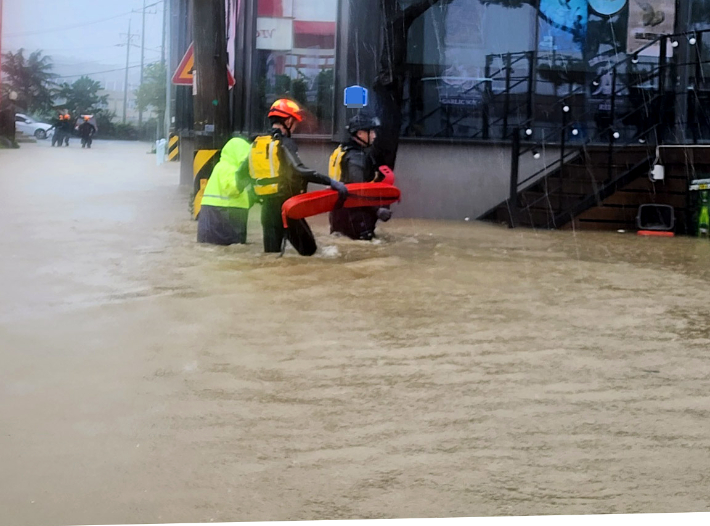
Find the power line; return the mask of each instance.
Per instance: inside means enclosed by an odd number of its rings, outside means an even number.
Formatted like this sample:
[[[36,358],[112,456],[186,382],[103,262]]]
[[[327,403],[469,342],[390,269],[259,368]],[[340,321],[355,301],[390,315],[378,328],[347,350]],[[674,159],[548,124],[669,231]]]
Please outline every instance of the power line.
[[[125,71],[127,68],[124,67],[114,69],[95,72],[78,74],[72,75],[67,75],[55,77],[55,78],[59,79],[79,77],[86,76],[96,75],[105,73],[109,73],[119,71]],[[138,64],[128,66],[128,70],[129,69],[139,68],[142,65]]]
[[[59,32],[78,28],[96,24],[131,15],[137,12],[136,10],[130,10],[132,11],[122,13],[114,16],[88,22],[66,26],[47,29],[14,33],[9,33],[3,36],[10,38],[28,36],[39,35],[48,33]],[[145,7],[147,8],[160,4],[164,0],[159,0],[159,1]]]
[[[81,47],[61,48],[47,48],[43,47],[42,50],[44,54],[50,54],[55,52],[78,51],[86,51],[86,45]],[[112,48],[117,46],[115,43],[114,45],[100,46],[91,46],[91,50],[103,49],[107,49]]]
[[[48,29],[44,30],[40,30],[17,33],[12,33],[5,35],[8,37],[15,37],[39,35],[47,33],[57,32],[69,30],[96,24],[99,23],[112,20],[133,14],[131,10],[130,12],[125,12],[121,14],[89,22],[67,26]]]

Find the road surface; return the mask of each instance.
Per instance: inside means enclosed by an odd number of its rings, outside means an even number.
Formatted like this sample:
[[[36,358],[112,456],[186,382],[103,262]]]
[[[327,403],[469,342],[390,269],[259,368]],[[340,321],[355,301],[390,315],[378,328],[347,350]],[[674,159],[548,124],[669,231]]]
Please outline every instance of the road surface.
[[[176,165],[158,167],[144,144],[96,141],[94,150],[52,149],[44,142],[0,154],[0,294],[0,524],[18,526],[88,524],[709,511],[710,459],[710,243],[687,239],[638,239],[632,235],[511,230],[477,224],[393,220],[374,244],[331,238],[322,219],[314,223],[321,251],[314,259],[300,258],[290,249],[283,258],[260,254],[258,225],[251,225],[249,246],[222,248],[196,245],[196,225],[188,217],[188,191],[179,187]]]

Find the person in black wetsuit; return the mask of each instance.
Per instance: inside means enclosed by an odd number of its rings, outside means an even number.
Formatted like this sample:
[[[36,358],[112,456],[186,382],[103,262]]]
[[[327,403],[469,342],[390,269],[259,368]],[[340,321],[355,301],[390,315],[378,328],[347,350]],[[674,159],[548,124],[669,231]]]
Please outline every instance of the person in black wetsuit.
[[[305,192],[309,182],[328,186],[337,191],[344,200],[347,196],[347,190],[344,184],[305,166],[298,155],[298,148],[291,135],[303,118],[301,109],[295,102],[285,99],[278,99],[272,106],[268,114],[272,126],[268,134],[254,138],[249,156],[249,172],[253,182],[253,191],[262,206],[261,218],[263,233],[264,251],[268,253],[277,253],[282,251],[283,244],[286,238],[302,256],[311,256],[316,252],[317,246],[312,231],[305,220],[288,220],[288,229],[284,229],[281,212],[283,203],[289,198]]]
[[[377,130],[381,124],[379,118],[366,111],[362,111],[350,119],[347,128],[349,139],[338,147],[332,155],[329,165],[329,176],[346,184],[372,182],[378,180],[380,176],[372,152],[372,146],[377,136]],[[391,218],[391,212],[388,207],[362,207],[356,208],[333,210],[330,214],[331,233],[340,233],[356,240],[371,240],[375,235],[375,228],[378,220],[387,221]]]
[[[64,141],[64,145],[68,147],[69,145],[69,141],[73,133],[74,129],[74,124],[70,114],[65,114],[62,124],[62,132]],[[60,140],[59,146],[62,145]]]
[[[64,114],[59,114],[52,124],[52,128],[54,131],[52,138],[52,147],[57,146],[62,146],[64,139],[63,125],[64,125]]]
[[[90,116],[84,116],[84,120],[78,128],[79,134],[81,138],[81,142],[82,148],[91,148],[93,137],[96,132],[96,128],[94,126],[90,121]]]

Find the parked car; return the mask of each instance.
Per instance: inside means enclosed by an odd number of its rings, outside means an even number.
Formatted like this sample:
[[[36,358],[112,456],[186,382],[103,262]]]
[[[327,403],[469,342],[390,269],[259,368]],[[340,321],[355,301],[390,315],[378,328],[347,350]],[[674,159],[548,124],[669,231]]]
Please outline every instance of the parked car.
[[[26,115],[18,113],[15,116],[16,130],[28,135],[33,136],[40,140],[44,140],[54,132],[49,130],[52,126],[52,125],[35,121]]]

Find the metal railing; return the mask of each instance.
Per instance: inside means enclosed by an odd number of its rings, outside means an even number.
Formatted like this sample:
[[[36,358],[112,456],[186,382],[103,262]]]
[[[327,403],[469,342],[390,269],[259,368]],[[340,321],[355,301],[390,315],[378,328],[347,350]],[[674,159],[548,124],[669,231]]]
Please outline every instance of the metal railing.
[[[481,117],[481,128],[468,138],[491,139],[491,128],[499,124],[504,128],[501,140],[509,136],[509,123],[511,116],[519,112],[523,106],[526,110],[526,118],[523,123],[531,122],[533,109],[534,59],[535,51],[525,51],[499,54],[490,54],[486,56],[484,78],[475,80],[474,84],[457,92],[455,98],[463,100],[478,92],[482,93],[480,100],[474,105],[480,109]],[[435,116],[444,114],[445,122],[439,130],[426,136],[435,138],[444,137],[458,124],[473,117],[474,110],[464,111],[462,115],[452,118],[451,106],[456,106],[440,96],[439,104],[434,108],[410,123],[407,128],[413,129]],[[517,90],[525,83],[529,84],[525,90],[525,102],[511,108],[512,102]],[[490,110],[498,104],[503,106],[501,117],[494,119]],[[526,61],[524,75],[515,75],[516,68],[522,61]],[[429,77],[420,80],[444,80],[448,77]],[[494,86],[495,82],[503,85],[503,89],[497,93]],[[494,64],[497,59],[502,64],[496,68]],[[441,90],[442,86],[438,85],[436,89]]]
[[[513,130],[509,203],[510,227],[515,227],[520,221],[519,195],[552,173],[558,172],[558,187],[549,190],[538,200],[526,203],[524,209],[530,210],[544,199],[551,203],[550,196],[558,193],[557,207],[548,206],[551,220],[547,227],[555,227],[569,220],[581,207],[588,206],[621,180],[653,162],[650,155],[620,173],[614,174],[614,158],[618,151],[633,144],[657,145],[679,139],[668,134],[671,124],[691,129],[693,142],[697,143],[700,135],[699,107],[702,103],[699,94],[706,84],[702,66],[710,62],[703,59],[703,35],[710,30],[700,30],[670,35],[662,35],[605,70],[596,78],[594,85],[598,86],[604,76],[611,79],[606,120],[596,131],[580,141],[580,122],[584,122],[595,113],[599,114],[599,108],[589,108],[587,104],[588,97],[586,85],[571,91],[554,102],[551,110],[561,113],[561,125],[551,128],[537,129],[534,123],[525,128],[517,127]],[[607,144],[607,175],[596,190],[595,195],[587,196],[565,209],[564,202],[564,168],[572,161],[579,158],[590,145],[599,144],[600,140]],[[553,160],[523,179],[518,178],[522,155],[532,154],[535,160],[541,157],[539,150],[548,144],[559,148],[559,155]],[[688,38],[691,60],[681,63],[677,60],[668,61],[669,47],[676,48],[680,38]],[[688,96],[686,121],[675,119],[674,111],[678,96]],[[677,89],[677,80],[684,68],[693,68],[693,74],[687,77],[691,82],[687,89]],[[654,62],[642,61],[644,51],[658,45],[658,55]],[[582,110],[571,111],[576,97],[583,98],[585,106]],[[622,94],[630,103],[630,108],[621,108],[618,101]],[[635,123],[635,133],[628,133],[628,122]],[[542,139],[536,141],[535,134]]]

